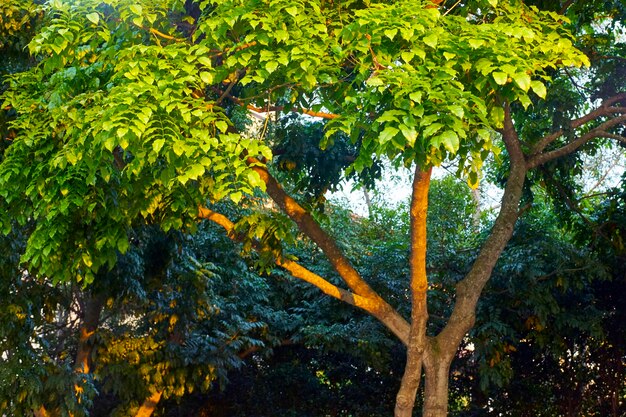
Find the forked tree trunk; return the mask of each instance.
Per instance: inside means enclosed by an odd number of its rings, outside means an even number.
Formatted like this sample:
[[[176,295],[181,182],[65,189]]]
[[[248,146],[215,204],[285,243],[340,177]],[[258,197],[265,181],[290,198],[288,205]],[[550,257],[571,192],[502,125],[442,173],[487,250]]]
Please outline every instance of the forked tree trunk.
[[[397,399],[395,417],[411,417],[413,404],[421,376],[422,366],[425,371],[425,390],[423,412],[423,417],[447,417],[448,401],[448,380],[450,367],[462,339],[473,326],[477,302],[483,289],[490,277],[497,260],[511,237],[515,223],[519,215],[519,205],[527,169],[525,158],[512,119],[508,104],[505,108],[505,123],[501,132],[510,158],[511,164],[500,211],[489,236],[483,244],[478,256],[465,278],[457,284],[454,309],[448,322],[442,331],[435,337],[426,337],[425,332],[428,315],[426,305],[426,294],[427,284],[425,267],[427,194],[429,185],[427,173],[417,170],[415,174],[411,207],[411,284],[412,306],[410,338],[407,348],[407,364]],[[406,396],[411,391],[411,397]]]

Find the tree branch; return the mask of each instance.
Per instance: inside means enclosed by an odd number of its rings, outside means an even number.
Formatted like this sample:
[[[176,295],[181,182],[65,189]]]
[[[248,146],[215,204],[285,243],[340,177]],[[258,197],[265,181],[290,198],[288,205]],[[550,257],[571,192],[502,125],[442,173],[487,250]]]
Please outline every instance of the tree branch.
[[[574,0],[567,0],[561,7],[559,14],[563,15],[564,14],[565,14],[567,10],[574,2]]]
[[[336,286],[325,279],[302,266],[296,262],[285,258],[277,258],[275,261],[276,265],[288,271],[291,275],[316,287],[326,294],[334,298],[360,308],[366,311],[378,319],[404,343],[408,343],[409,325],[391,307],[386,304],[382,306],[378,300],[355,294],[349,291]],[[235,239],[234,230],[234,223],[225,216],[210,209],[205,207],[199,207],[198,214],[199,218],[209,220],[219,225],[225,229],[231,239]],[[254,245],[255,250],[264,250],[258,244]]]
[[[570,122],[569,128],[574,129],[578,128],[589,122],[602,116],[608,116],[614,114],[623,114],[625,109],[622,107],[610,107],[614,104],[626,99],[626,93],[621,93],[604,100],[601,106],[587,114]],[[564,129],[560,129],[552,133],[543,137],[532,149],[530,153],[531,156],[537,155],[544,151],[546,147],[560,137],[564,135],[565,131]]]
[[[257,160],[253,158],[248,158],[248,163],[266,184],[266,191],[271,198],[283,212],[287,214],[297,225],[301,231],[320,247],[335,269],[346,283],[350,289],[357,294],[384,302],[376,292],[366,283],[344,255],[333,239],[324,231],[311,215],[298,202],[288,195],[264,166]]]
[[[510,108],[506,104],[504,127],[501,132],[511,163],[499,214],[490,232],[469,272],[456,286],[456,298],[454,308],[448,323],[433,342],[441,351],[442,355],[455,355],[458,344],[474,324],[476,307],[478,300],[483,289],[490,277],[498,259],[512,235],[515,224],[519,215],[519,205],[521,198],[526,174],[528,169],[517,133],[513,124]]]
[[[301,108],[294,108],[289,111],[295,113],[308,115],[314,117],[326,119],[335,119],[340,117],[340,115],[332,113],[322,112],[317,112],[312,110]],[[247,109],[260,113],[278,111],[283,111],[285,107],[283,106],[269,106],[265,108],[256,107],[250,104],[245,105],[245,103],[242,100],[232,96],[230,97],[235,103],[246,106]]]
[[[557,149],[544,153],[533,155],[529,158],[528,167],[533,168],[560,157],[571,153],[593,139],[600,137],[618,136],[605,131],[620,124],[626,123],[626,114],[608,120],[597,127],[591,130],[582,136]]]

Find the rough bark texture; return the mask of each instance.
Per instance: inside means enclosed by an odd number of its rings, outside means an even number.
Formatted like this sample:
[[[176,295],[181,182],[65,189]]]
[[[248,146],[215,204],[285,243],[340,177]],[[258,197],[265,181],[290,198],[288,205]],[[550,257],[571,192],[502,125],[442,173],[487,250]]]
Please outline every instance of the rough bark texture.
[[[158,391],[150,395],[144,402],[138,410],[135,417],[150,417],[155,410],[162,396],[162,392]]]
[[[431,344],[428,350],[428,354],[424,361],[425,379],[425,385],[423,413],[423,417],[443,417],[447,416],[448,410],[448,394],[449,372],[451,363],[454,356],[450,357],[443,357],[438,354],[438,348]]]
[[[426,327],[428,319],[427,302],[427,294],[428,284],[426,272],[426,257],[427,235],[426,228],[428,201],[428,194],[430,182],[431,168],[423,171],[418,167],[415,172],[410,212],[411,235],[410,240],[411,249],[410,260],[410,283],[412,304],[411,323],[409,342],[407,349],[407,360],[399,391],[396,398],[395,417],[412,417],[416,394],[419,387],[426,344]]]

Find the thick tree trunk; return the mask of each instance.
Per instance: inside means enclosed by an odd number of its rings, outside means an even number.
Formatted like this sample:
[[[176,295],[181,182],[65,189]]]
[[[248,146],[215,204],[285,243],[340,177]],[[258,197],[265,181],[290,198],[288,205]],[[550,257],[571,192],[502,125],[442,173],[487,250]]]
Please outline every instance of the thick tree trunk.
[[[162,391],[157,391],[150,395],[144,402],[139,409],[135,416],[136,417],[150,417],[155,410],[160,400],[162,395]]]
[[[423,413],[423,417],[446,417],[448,412],[448,393],[449,373],[451,362],[454,357],[439,355],[431,348],[427,358],[424,363],[425,377]]]
[[[396,398],[395,417],[412,417],[416,394],[419,386],[427,340],[426,335],[426,330],[428,318],[427,301],[427,294],[428,284],[426,270],[426,247],[427,235],[426,228],[428,201],[428,193],[430,184],[431,168],[423,172],[418,166],[415,172],[410,212],[411,228],[410,242],[411,246],[410,265],[411,283],[410,283],[412,303],[411,323],[407,353],[407,360],[399,391]]]

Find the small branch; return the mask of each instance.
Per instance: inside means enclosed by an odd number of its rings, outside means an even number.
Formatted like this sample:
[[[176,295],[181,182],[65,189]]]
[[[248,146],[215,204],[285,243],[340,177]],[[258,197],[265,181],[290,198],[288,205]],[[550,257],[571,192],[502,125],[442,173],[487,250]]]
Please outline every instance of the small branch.
[[[563,5],[558,13],[562,15],[566,13],[567,9],[574,3],[574,0],[567,0]]]
[[[609,107],[614,104],[626,99],[626,93],[621,93],[612,97],[605,99],[601,106],[587,114],[577,119],[572,120],[569,125],[569,129],[575,129],[580,127],[589,122],[602,116],[608,116],[612,114],[624,114],[624,107]],[[565,129],[560,129],[552,133],[543,137],[533,148],[530,153],[532,156],[540,154],[548,145],[565,134]]]
[[[443,15],[444,16],[448,15],[454,8],[460,4],[462,0],[457,0],[457,2],[447,10],[446,11]]]
[[[176,41],[174,42],[182,42],[186,40],[182,38],[177,38],[173,36],[163,33],[158,30],[153,28],[148,28],[149,32],[164,39]],[[140,27],[144,30],[146,28]]]
[[[495,265],[506,245],[512,237],[514,226],[519,216],[519,207],[526,175],[528,170],[517,132],[514,127],[508,103],[505,107],[505,114],[504,127],[501,132],[511,162],[502,201],[498,215],[491,230],[470,270],[466,275],[456,286],[456,295],[454,307],[448,323],[436,337],[437,345],[449,355],[454,355],[457,347],[465,335],[474,326],[477,303],[483,289],[490,278]]]
[[[228,94],[227,97],[234,101],[235,103],[246,107],[248,109],[260,113],[283,111],[285,107],[283,106],[268,106],[264,108],[257,107],[250,104],[245,105],[244,101]],[[314,117],[326,119],[335,119],[340,117],[340,115],[332,113],[322,112],[317,112],[312,110],[301,108],[294,108],[289,111],[295,113],[308,115]]]
[[[598,137],[603,137],[617,140],[618,141],[624,143],[626,143],[626,137],[620,135],[614,134],[607,132],[603,131],[599,131],[601,132],[598,132]]]
[[[233,78],[235,79],[230,80],[229,84],[226,89],[215,102],[215,105],[219,105],[225,98],[230,96],[230,92],[234,86],[238,81],[240,75],[238,70]]]
[[[533,168],[555,159],[573,152],[591,140],[600,137],[607,137],[607,135],[613,136],[613,134],[607,133],[606,130],[626,122],[626,114],[609,120],[596,127],[582,136],[557,149],[544,153],[532,155],[529,159],[529,168]],[[619,140],[622,141],[621,136],[619,136]]]

